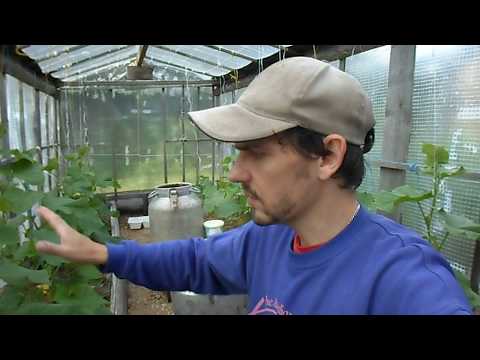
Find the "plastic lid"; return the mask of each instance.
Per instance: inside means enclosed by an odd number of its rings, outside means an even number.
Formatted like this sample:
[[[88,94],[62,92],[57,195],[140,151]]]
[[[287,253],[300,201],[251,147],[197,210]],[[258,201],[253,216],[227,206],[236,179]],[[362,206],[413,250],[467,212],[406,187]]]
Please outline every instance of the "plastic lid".
[[[224,221],[220,220],[209,220],[207,221],[206,221],[202,224],[207,228],[216,228],[223,227],[224,225]]]

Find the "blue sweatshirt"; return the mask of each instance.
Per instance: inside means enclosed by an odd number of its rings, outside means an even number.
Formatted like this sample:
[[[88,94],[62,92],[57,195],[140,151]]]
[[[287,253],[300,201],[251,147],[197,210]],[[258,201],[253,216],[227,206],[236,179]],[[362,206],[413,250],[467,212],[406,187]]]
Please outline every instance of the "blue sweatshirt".
[[[230,231],[215,235],[207,239],[198,238],[143,244],[128,240],[116,245],[108,244],[108,260],[103,272],[113,272],[119,277],[155,290],[190,291],[203,294],[232,294],[249,293],[249,314],[471,314],[471,308],[447,261],[415,232],[385,217],[370,213],[362,207],[354,220],[338,235],[320,248],[304,254],[297,254],[291,249],[295,231],[286,225],[259,226],[251,222]]]

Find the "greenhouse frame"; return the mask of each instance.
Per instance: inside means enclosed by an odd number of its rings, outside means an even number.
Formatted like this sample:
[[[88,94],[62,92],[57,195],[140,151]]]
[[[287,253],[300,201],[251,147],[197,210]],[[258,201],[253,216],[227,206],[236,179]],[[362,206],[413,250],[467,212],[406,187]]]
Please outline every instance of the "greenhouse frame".
[[[129,213],[128,204],[136,201],[144,211],[148,205],[147,195],[160,185],[185,182],[197,185],[204,178],[213,182],[225,176],[224,158],[236,156],[231,144],[215,141],[197,129],[188,119],[187,112],[234,103],[253,79],[267,67],[283,59],[296,56],[308,56],[327,62],[358,79],[372,100],[376,123],[374,148],[366,155],[366,176],[358,192],[376,192],[393,189],[406,184],[426,192],[431,185],[431,179],[419,170],[424,159],[423,144],[442,146],[449,152],[448,165],[464,167],[461,174],[441,181],[438,205],[450,214],[464,217],[474,223],[480,223],[480,57],[480,46],[476,45],[0,45],[0,120],[6,133],[1,146],[4,151],[37,149],[34,158],[44,167],[53,159],[59,159],[59,166],[53,176],[46,173],[38,191],[55,191],[58,179],[64,177],[68,154],[89,146],[88,163],[98,177],[113,179],[112,185],[97,189],[122,212]],[[469,279],[471,289],[478,294],[480,279],[480,244],[476,239],[451,233],[441,250],[451,265]],[[406,202],[394,211],[383,213],[421,233],[425,230],[421,210],[412,202]],[[439,223],[432,223],[432,232],[442,239],[446,229]],[[112,293],[117,298],[125,284],[115,278]],[[127,314],[125,300],[120,301],[113,313]],[[12,160],[4,156],[1,161],[3,167]]]

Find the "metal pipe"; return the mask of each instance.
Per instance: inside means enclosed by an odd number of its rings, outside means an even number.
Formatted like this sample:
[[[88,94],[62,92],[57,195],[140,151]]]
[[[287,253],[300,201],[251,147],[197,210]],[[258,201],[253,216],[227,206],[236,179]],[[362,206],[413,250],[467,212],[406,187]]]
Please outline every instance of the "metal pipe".
[[[216,181],[215,180],[215,165],[216,167],[215,160],[215,141],[213,141],[212,144],[212,182]]]
[[[185,111],[185,85],[182,85],[182,97],[181,118],[181,123],[182,137],[184,140],[185,136],[185,115],[184,117]],[[185,182],[186,175],[185,174],[186,170],[185,169],[185,142],[181,142],[182,146],[182,181]]]
[[[141,118],[142,108],[142,104],[141,100],[142,100],[141,96],[142,92],[141,90],[137,90],[137,127],[136,146],[136,151],[138,154],[141,153],[140,144],[140,128]]]
[[[168,177],[167,156],[167,139],[166,141],[167,133],[167,129],[166,125],[167,119],[167,102],[165,88],[162,88],[162,99],[163,105],[162,109],[163,125],[164,141],[163,145],[164,151],[164,177],[165,183],[168,183]]]
[[[110,117],[111,129],[110,133],[112,137],[111,141],[112,145],[112,176],[113,180],[118,182],[117,172],[116,155],[115,156],[116,150],[116,146],[115,148],[117,136],[116,135],[116,127],[114,122],[113,117]],[[114,187],[114,200],[115,206],[117,203],[117,189],[118,188]]]
[[[73,88],[94,86],[101,87],[137,87],[139,86],[146,87],[150,86],[155,87],[177,87],[185,84],[185,81],[175,81],[153,80],[120,80],[116,81],[76,81],[64,82],[59,88],[60,90]],[[216,84],[216,81],[212,80],[198,80],[196,81],[189,81],[189,85],[202,86],[212,86],[212,84]]]
[[[199,131],[197,127],[194,127],[195,135],[196,133],[195,147],[196,159],[195,163],[196,167],[196,184],[200,183],[199,182],[200,174],[200,160],[199,141]],[[197,87],[197,94],[196,111],[200,110],[200,87]]]
[[[212,141],[212,182],[216,181],[215,180],[215,141]],[[217,100],[217,97],[213,95],[214,86],[212,86],[212,103],[213,107],[216,107],[216,103],[219,98]]]

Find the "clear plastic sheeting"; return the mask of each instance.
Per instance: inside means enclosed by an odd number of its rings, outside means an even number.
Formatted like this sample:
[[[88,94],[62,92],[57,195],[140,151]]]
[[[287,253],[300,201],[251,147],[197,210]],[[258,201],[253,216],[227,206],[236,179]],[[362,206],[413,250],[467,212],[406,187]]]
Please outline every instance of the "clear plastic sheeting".
[[[240,54],[249,58],[253,60],[258,60],[272,55],[280,51],[279,49],[272,46],[266,45],[214,45],[220,49],[225,49],[230,51],[234,53]]]
[[[213,76],[206,75],[188,70],[182,69],[177,67],[162,63],[156,61],[152,59],[148,59],[144,61],[154,67],[153,75],[155,79],[169,81],[167,80],[180,81],[186,81],[207,80],[211,80]]]
[[[365,155],[365,177],[359,189],[360,192],[365,191],[374,192],[379,191],[380,177],[380,170],[378,166],[372,165],[372,162],[382,159],[383,133],[385,118],[386,102],[387,96],[390,55],[391,46],[388,45],[374,49],[346,58],[345,71],[353,76],[362,84],[369,96],[372,102],[374,117],[376,122],[375,129],[375,143],[371,151]],[[335,66],[339,67],[339,61],[337,60],[329,63]]]
[[[157,80],[172,77],[200,80],[209,80],[213,77],[226,75],[233,70],[238,70],[257,60],[270,56],[292,45],[148,45],[144,61],[152,63],[154,67],[154,75]],[[139,53],[140,45],[17,45],[18,49],[37,62],[43,73],[48,74],[65,82],[74,81],[103,81],[122,80],[126,78],[126,68],[122,72],[117,68],[134,61]],[[186,73],[181,77],[178,71]],[[107,72],[111,69],[112,73]]]
[[[115,62],[115,63],[95,68],[92,70],[85,72],[69,77],[61,79],[66,82],[75,81],[111,81],[120,80],[126,78],[126,67],[133,59],[125,59],[127,60],[119,61]]]
[[[82,73],[89,72],[92,70],[99,68],[105,68],[106,65],[110,65],[115,66],[115,64],[121,61],[128,59],[132,61],[135,59],[137,54],[138,54],[139,46],[132,46],[125,49],[120,50],[113,53],[90,60],[85,61],[81,63],[67,68],[60,71],[54,72],[51,75],[57,78],[62,79],[73,76],[78,75],[82,76]],[[83,75],[84,77],[89,75]]]
[[[22,82],[23,102],[23,117],[25,137],[25,149],[29,150],[33,148],[38,145],[38,141],[37,137],[35,133],[35,127],[34,123],[35,109],[34,88]]]
[[[89,59],[98,56],[103,55],[112,51],[120,50],[128,45],[89,45],[64,53],[60,55],[43,61],[37,62],[44,73],[49,73],[67,67],[69,67],[81,61]]]
[[[154,47],[148,47],[146,55],[149,58],[172,65],[181,67],[185,68],[189,70],[201,72],[205,74],[209,74],[215,76],[221,76],[227,74],[231,70],[217,65],[212,65],[199,60],[192,59],[183,55],[180,55],[176,53],[162,49]]]
[[[480,172],[480,86],[480,46],[458,45],[417,45],[416,53],[413,95],[412,100],[412,127],[407,162],[419,164],[425,160],[421,144],[430,143],[445,147],[449,152],[449,165],[464,166],[467,172]],[[442,193],[439,205],[451,214],[464,216],[475,222],[479,222],[480,182],[457,178],[452,178],[443,182],[441,189]],[[450,262],[464,269],[469,276],[471,270],[475,241],[453,238],[449,238],[446,243],[444,253]],[[420,231],[424,230],[423,218],[418,207],[410,204],[404,209],[404,223]],[[407,172],[407,183],[421,190],[431,189],[431,178]],[[435,224],[434,232],[441,238],[444,234],[441,224]]]
[[[20,108],[19,91],[20,82],[15,78],[7,74],[5,77],[6,87],[7,103],[8,129],[9,143],[10,149],[16,149],[23,150],[22,138],[21,125]]]
[[[240,57],[207,47],[208,46],[196,45],[156,45],[158,46],[188,55],[194,57],[208,61],[227,68],[234,69],[238,69],[248,65],[250,61]]]
[[[388,45],[370,50],[347,58],[346,61],[345,71],[356,78],[362,85],[372,101],[373,111],[375,122],[375,143],[372,149],[365,157],[370,160],[382,158],[383,133],[385,118],[385,114],[388,84],[388,80],[391,46]]]
[[[71,51],[77,48],[85,46],[83,45],[33,45],[25,47],[21,50],[31,58],[37,61],[40,61],[49,58],[58,56],[64,52]]]

